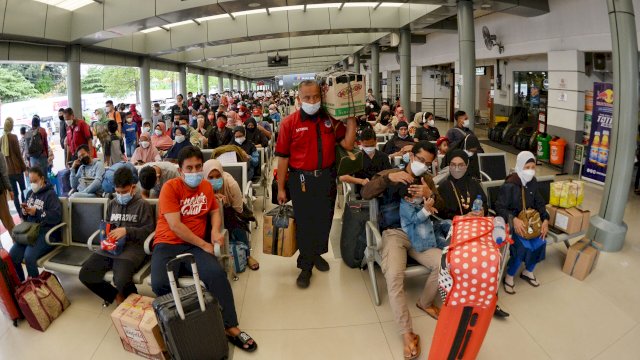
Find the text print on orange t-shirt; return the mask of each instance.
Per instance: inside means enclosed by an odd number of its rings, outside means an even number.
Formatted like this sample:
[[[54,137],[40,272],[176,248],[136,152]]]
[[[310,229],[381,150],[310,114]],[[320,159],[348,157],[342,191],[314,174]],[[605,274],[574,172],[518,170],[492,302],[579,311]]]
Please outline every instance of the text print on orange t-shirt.
[[[203,181],[197,188],[191,188],[187,186],[181,178],[174,178],[165,183],[162,188],[159,199],[159,212],[154,243],[182,244],[186,243],[171,230],[165,217],[165,214],[172,213],[180,213],[181,217],[181,222],[197,236],[204,239],[207,218],[210,212],[219,209],[215,199],[212,187],[207,181]]]

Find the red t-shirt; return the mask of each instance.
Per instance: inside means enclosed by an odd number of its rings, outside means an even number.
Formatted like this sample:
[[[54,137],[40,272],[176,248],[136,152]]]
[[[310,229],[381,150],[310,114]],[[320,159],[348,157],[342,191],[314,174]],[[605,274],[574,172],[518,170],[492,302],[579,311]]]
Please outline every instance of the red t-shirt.
[[[154,243],[182,244],[187,243],[177,236],[170,228],[164,215],[168,213],[174,213],[179,212],[181,217],[181,222],[185,225],[198,237],[204,238],[207,219],[210,212],[218,209],[218,205],[215,199],[212,187],[207,181],[202,181],[198,187],[193,189],[186,185],[181,178],[175,178],[166,182],[162,187],[159,199],[159,212]]]
[[[305,117],[304,120],[300,109],[284,119],[281,123],[275,150],[276,155],[282,157],[289,157],[289,168],[310,171],[324,169],[333,166],[335,159],[335,145],[346,136],[346,126],[340,121],[331,118],[327,115],[321,114],[315,119]],[[319,157],[323,157],[321,163]]]
[[[67,126],[66,135],[66,142],[68,147],[71,154],[75,154],[77,148],[81,145],[85,144],[89,144],[90,139],[92,138],[92,134],[89,127],[85,121],[80,119],[76,119],[76,126]]]

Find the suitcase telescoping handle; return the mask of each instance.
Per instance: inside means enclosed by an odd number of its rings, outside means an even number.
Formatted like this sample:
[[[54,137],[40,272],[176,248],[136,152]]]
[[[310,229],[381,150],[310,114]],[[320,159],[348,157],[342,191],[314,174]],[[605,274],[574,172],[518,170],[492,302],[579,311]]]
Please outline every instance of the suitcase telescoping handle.
[[[177,310],[181,320],[185,320],[185,314],[178,291],[177,283],[172,268],[173,264],[188,260],[190,261],[198,299],[201,311],[205,312],[205,306],[204,297],[194,256],[191,253],[179,254],[176,258],[169,261],[166,266],[172,294],[176,305]]]

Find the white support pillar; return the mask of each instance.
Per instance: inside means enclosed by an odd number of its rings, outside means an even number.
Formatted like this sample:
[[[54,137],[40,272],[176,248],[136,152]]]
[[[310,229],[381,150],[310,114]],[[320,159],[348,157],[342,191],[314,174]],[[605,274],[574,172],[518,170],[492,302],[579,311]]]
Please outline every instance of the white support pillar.
[[[218,93],[221,94],[224,90],[224,86],[222,73],[218,73],[218,77],[217,75],[219,85],[218,88]]]
[[[67,93],[69,106],[74,110],[74,113],[77,118],[82,118],[81,85],[80,59],[81,51],[80,45],[72,45],[67,48]]]
[[[413,66],[415,67],[411,67],[411,85],[410,106],[411,112],[422,112],[422,67],[418,66]]]
[[[207,97],[209,94],[209,72],[208,70],[204,70],[203,79],[203,92]]]
[[[186,100],[187,92],[187,71],[186,64],[180,64],[179,67],[179,73],[178,77],[179,83],[179,90],[182,95]]]
[[[141,104],[140,109],[141,115],[144,120],[151,120],[151,111],[152,113],[151,104],[150,73],[150,59],[147,55],[140,58],[140,86]]]

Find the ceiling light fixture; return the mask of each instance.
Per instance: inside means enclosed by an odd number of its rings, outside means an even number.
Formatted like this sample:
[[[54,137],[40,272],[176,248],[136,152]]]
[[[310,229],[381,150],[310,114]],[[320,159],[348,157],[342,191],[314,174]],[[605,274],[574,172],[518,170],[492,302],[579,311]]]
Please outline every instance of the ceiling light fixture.
[[[258,9],[250,10],[235,12],[231,13],[232,16],[251,15],[252,14],[266,13],[267,12],[266,9],[262,8],[264,9]]]
[[[208,21],[213,20],[219,19],[230,18],[230,15],[225,13],[226,14],[222,14],[205,17],[194,19],[200,22]]]
[[[143,33],[149,33],[161,30],[163,30],[159,27],[151,27],[153,28],[150,28],[146,29],[140,31]]]
[[[339,8],[341,5],[341,3],[326,3],[324,4],[309,4],[307,5],[307,9],[312,9],[331,8]]]
[[[352,3],[343,3],[344,7],[374,7],[379,4],[376,2],[356,2]]]
[[[262,4],[255,2],[251,3],[250,3],[246,6],[253,8],[259,7]]]
[[[286,11],[297,10],[304,10],[305,5],[292,5],[290,6],[285,6],[268,8],[269,11],[272,12]]]
[[[186,21],[182,21],[174,23],[163,25],[164,28],[168,28],[169,29],[171,28],[180,26],[189,24],[193,24],[193,21],[191,20],[184,20]]]

